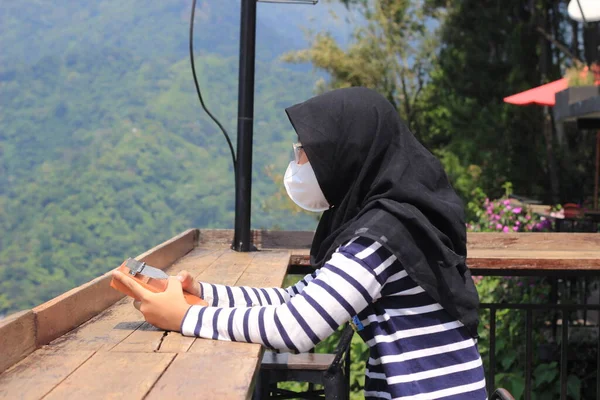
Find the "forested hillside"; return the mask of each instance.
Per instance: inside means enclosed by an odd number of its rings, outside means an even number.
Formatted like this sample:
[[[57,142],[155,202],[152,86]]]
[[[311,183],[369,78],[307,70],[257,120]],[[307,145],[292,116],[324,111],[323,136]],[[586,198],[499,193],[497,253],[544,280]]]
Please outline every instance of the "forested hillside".
[[[229,150],[221,133],[201,109],[196,98],[187,54],[190,0],[120,0],[33,2],[0,1],[0,286],[0,315],[35,305],[116,266],[122,259],[140,252],[189,227],[233,227],[233,175]],[[270,175],[282,174],[289,160],[294,133],[282,109],[313,96],[316,81],[320,90],[350,86],[367,86],[382,92],[395,106],[417,137],[441,159],[451,180],[467,204],[474,196],[500,197],[509,182],[516,193],[548,203],[589,202],[593,179],[595,133],[568,129],[560,142],[543,107],[521,107],[504,103],[502,98],[559,78],[583,54],[582,25],[568,20],[564,1],[510,1],[487,8],[472,0],[446,2],[437,0],[391,1],[342,0],[309,5],[258,4],[253,206],[252,226],[258,228],[313,229],[315,218],[285,207],[285,199]],[[236,143],[239,0],[201,0],[198,5],[195,38],[199,79],[208,107],[223,123]],[[303,36],[302,27],[312,32],[308,39]]]
[[[137,254],[187,228],[232,228],[234,216],[233,173],[229,150],[222,135],[198,105],[187,56],[187,25],[190,2],[172,0],[155,3],[105,0],[91,4],[62,0],[61,4],[38,2],[33,6],[7,1],[0,6],[0,147],[0,316],[44,301],[117,266],[123,258]],[[313,229],[314,219],[304,215],[289,217],[286,211],[264,210],[264,201],[278,189],[264,170],[269,164],[282,171],[288,163],[295,135],[282,109],[311,96],[316,76],[309,68],[293,71],[275,57],[288,45],[273,26],[259,25],[259,59],[256,70],[256,84],[253,213],[253,228]],[[237,109],[237,44],[239,7],[235,1],[203,3],[199,4],[197,66],[200,83],[208,106],[221,120],[235,141]]]

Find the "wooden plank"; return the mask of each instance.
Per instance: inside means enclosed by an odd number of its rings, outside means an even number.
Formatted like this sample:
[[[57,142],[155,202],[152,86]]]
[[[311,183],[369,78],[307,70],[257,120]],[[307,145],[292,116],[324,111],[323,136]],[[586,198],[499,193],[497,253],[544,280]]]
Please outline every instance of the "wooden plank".
[[[204,230],[200,230],[198,239],[199,247],[205,248],[215,246],[221,248],[227,246],[231,246],[234,234],[234,231],[231,229],[208,229]]]
[[[261,345],[241,342],[236,342],[220,341],[208,339],[197,339],[188,351],[188,353],[194,353],[201,359],[206,356],[211,355],[221,355],[225,357],[258,357],[261,353]]]
[[[470,257],[473,250],[499,249],[508,250],[532,250],[541,251],[550,250],[557,251],[561,250],[577,252],[582,251],[598,251],[600,248],[600,235],[591,233],[494,233],[472,232],[468,234],[467,248]],[[298,265],[306,265],[309,257],[301,257],[309,254],[307,250],[293,250],[291,263]]]
[[[111,349],[111,351],[124,352],[156,352],[160,350],[166,332],[146,322],[144,323],[117,345]]]
[[[197,274],[195,279],[199,281],[215,283],[215,284],[234,285],[239,278],[250,265],[256,254],[255,252],[249,253],[240,253],[230,250],[225,250],[221,252],[221,256],[212,263]],[[191,337],[187,337],[175,332],[170,332],[162,339],[162,343],[159,350],[161,352],[167,352],[175,350],[178,352],[187,350],[198,339]],[[182,260],[182,266],[185,266],[185,260]]]
[[[144,323],[137,328],[132,334],[128,336],[120,343],[111,350],[113,351],[136,352],[157,352],[157,351],[170,353],[185,352],[192,345],[194,338],[183,336],[176,332],[168,332],[154,327],[148,323]],[[226,250],[214,250],[200,249],[196,248],[179,260],[166,270],[170,275],[175,275],[180,271],[186,269],[191,275],[195,276],[201,273],[212,265],[223,255]]]
[[[175,264],[169,270],[174,274],[183,269],[187,269],[191,274],[196,275],[196,279],[208,282],[230,285],[234,285],[239,278],[250,265],[257,253],[238,253],[231,250],[220,250],[200,258],[198,254],[203,254],[198,250],[194,250]],[[176,332],[165,332],[145,324],[112,349],[113,351],[136,352],[142,351],[149,352],[153,351],[166,352],[186,352],[194,342],[195,338],[184,336]]]
[[[208,354],[201,356],[195,353],[189,353],[178,354],[173,362],[160,378],[146,398],[148,400],[161,399],[177,399],[188,400],[192,398],[211,399],[224,399],[231,400],[251,398],[254,378],[258,368],[258,357],[238,356],[223,354]]]
[[[36,336],[35,317],[33,311],[27,310],[9,316],[0,321],[0,355],[0,373],[19,361],[35,350],[36,346]]]
[[[122,294],[109,287],[111,276],[106,274],[83,285],[73,289],[33,309],[37,319],[37,345],[40,346],[48,343],[85,322],[122,298]]]
[[[179,354],[150,393],[148,398],[189,398],[195,396],[213,399],[246,399],[251,397],[255,377],[258,371],[263,351],[262,345],[254,344],[196,339],[186,354]],[[262,251],[251,253],[227,253],[212,266],[197,277],[203,281],[231,285],[245,285],[273,287],[280,286],[283,281],[289,263],[290,251]],[[205,365],[210,365],[210,374],[206,373]],[[192,375],[196,379],[187,379]]]
[[[335,354],[305,353],[298,354],[282,353],[277,353],[270,351],[266,351],[262,359],[261,368],[270,369],[282,369],[305,370],[319,370],[324,371],[329,367],[335,358]]]
[[[600,249],[600,235],[592,233],[484,233],[479,232],[475,233],[468,233],[467,247],[469,252],[473,249],[501,249],[524,250],[562,250],[575,251],[596,250]]]
[[[260,230],[260,241],[262,249],[310,249],[314,235],[314,231],[278,231]]]
[[[7,371],[0,375],[0,398],[5,399],[37,399],[41,398],[61,382],[94,354],[92,351],[58,352],[50,349],[43,348],[37,350],[24,360],[17,364]]]
[[[81,350],[87,350],[108,351],[130,336],[135,330],[144,324],[143,315],[132,306],[132,299],[124,298],[122,300],[96,317],[81,326],[52,342],[50,346],[66,351]],[[195,248],[188,256],[198,265],[209,264],[223,252],[221,251],[206,251]],[[191,269],[183,263],[178,262],[166,271],[178,271],[185,268]],[[159,338],[163,335],[158,333]],[[192,344],[188,342],[187,347]],[[150,351],[151,346],[147,349]]]
[[[197,276],[197,280],[204,282],[208,282],[216,284],[233,285],[239,278],[250,264],[258,252],[239,253],[232,250],[227,250],[216,262]]]
[[[236,286],[265,287],[280,287],[285,277],[289,265],[290,255],[290,251],[264,251],[257,252],[251,263],[236,282]]]
[[[48,346],[60,351],[68,352],[80,350],[108,351],[127,337],[140,326],[144,323],[143,315],[132,306],[132,299],[128,298],[123,298],[119,302],[84,324],[51,342]]]
[[[204,257],[200,263],[195,253],[193,252],[180,260],[173,266],[174,274],[182,270],[186,270],[196,278],[215,263],[227,250],[221,250],[216,253],[214,253],[210,259]],[[165,332],[161,342],[161,344],[157,351],[169,353],[182,353],[188,351],[197,338],[184,336],[177,332]]]
[[[169,353],[182,353],[187,352],[197,338],[184,336],[177,332],[165,332],[159,347],[156,351],[160,352]]]
[[[291,249],[310,248],[314,234],[314,231],[281,231],[259,230],[251,230],[251,243],[260,249]],[[210,229],[208,230],[201,230],[199,236],[199,242],[203,247],[212,246],[222,247],[231,245],[234,235],[234,231],[230,229]]]
[[[476,260],[481,259],[512,259],[535,260],[576,260],[584,262],[597,260],[600,260],[600,250],[588,251],[542,250],[524,250],[502,249],[475,249],[470,251],[468,259]]]
[[[142,399],[155,383],[174,358],[175,354],[157,353],[138,353],[98,352],[50,392],[45,399],[49,400],[84,399],[88,400],[97,399]],[[187,376],[186,379],[194,380],[193,376]]]
[[[509,275],[509,271],[534,272],[565,272],[563,273],[587,272],[592,275],[600,275],[600,260],[589,260],[584,263],[580,260],[566,259],[525,259],[519,258],[515,259],[507,258],[483,258],[469,261],[469,267],[474,274],[488,275],[497,272],[505,271]]]
[[[85,322],[119,300],[124,296],[110,287],[111,274],[110,272],[83,285],[73,289],[33,309],[37,320],[37,346],[48,343]],[[197,229],[191,229],[165,242],[142,254],[136,258],[158,268],[165,268],[194,248],[198,237]]]
[[[498,248],[471,248],[468,252],[467,263],[472,270],[478,269],[489,270],[507,270],[556,271],[560,270],[573,271],[600,271],[600,250],[596,248],[590,251],[589,246],[579,243],[574,247],[583,247],[587,249],[559,250],[550,250],[546,249],[550,244],[543,244],[541,250],[534,249],[527,243],[520,243],[521,249],[510,247],[506,249]],[[293,254],[290,259],[290,265],[305,267],[310,266],[309,255]]]

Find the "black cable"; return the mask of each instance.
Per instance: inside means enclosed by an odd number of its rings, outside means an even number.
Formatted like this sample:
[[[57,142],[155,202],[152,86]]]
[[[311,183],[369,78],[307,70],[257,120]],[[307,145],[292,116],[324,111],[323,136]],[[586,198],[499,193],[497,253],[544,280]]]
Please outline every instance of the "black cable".
[[[190,22],[189,39],[189,44],[190,58],[193,77],[198,97],[200,101],[201,105],[205,112],[209,115],[212,120],[216,123],[223,133],[226,139],[230,149],[232,158],[234,174],[236,170],[236,159],[232,143],[226,131],[222,125],[212,114],[207,108],[204,103],[196,75],[194,59],[193,48],[193,37],[194,23],[196,4],[197,0],[193,0]]]

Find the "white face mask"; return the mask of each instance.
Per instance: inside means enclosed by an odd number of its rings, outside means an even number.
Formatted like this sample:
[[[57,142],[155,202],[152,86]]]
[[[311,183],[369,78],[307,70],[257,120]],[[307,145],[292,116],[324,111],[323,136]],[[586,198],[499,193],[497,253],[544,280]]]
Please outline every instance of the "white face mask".
[[[329,209],[330,207],[319,185],[313,170],[309,162],[301,165],[292,160],[288,166],[284,176],[284,185],[289,197],[300,207],[308,211],[317,212],[321,212]]]

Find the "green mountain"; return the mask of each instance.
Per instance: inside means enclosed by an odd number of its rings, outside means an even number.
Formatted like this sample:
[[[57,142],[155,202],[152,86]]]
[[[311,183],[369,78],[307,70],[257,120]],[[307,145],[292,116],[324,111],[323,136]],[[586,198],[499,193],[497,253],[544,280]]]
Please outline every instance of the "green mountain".
[[[155,4],[135,0],[121,1],[105,0],[89,5],[69,0],[62,0],[61,6],[44,2],[0,4],[0,45],[3,49],[0,65],[0,308],[0,315],[36,305],[117,266],[127,256],[135,255],[187,228],[232,228],[234,218],[233,172],[228,148],[222,134],[199,107],[185,50],[188,1],[170,0]],[[279,64],[274,53],[285,50],[280,43],[264,47],[257,63],[256,84],[252,222],[254,228],[313,229],[315,223],[312,217],[264,207],[265,202],[279,187],[264,171],[269,164],[282,173],[289,161],[294,133],[282,109],[311,96],[316,76]],[[237,42],[238,9],[229,2],[201,3],[199,19],[220,14],[218,29],[205,31],[196,62],[200,82],[208,107],[224,123],[235,144],[237,84]]]

